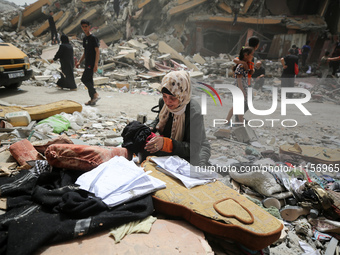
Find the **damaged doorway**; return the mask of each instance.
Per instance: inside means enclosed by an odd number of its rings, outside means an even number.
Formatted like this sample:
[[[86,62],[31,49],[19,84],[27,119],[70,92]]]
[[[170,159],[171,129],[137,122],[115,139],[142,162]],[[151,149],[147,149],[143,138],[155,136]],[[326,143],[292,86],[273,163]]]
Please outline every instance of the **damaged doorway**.
[[[235,34],[226,33],[225,31],[213,30],[206,30],[203,36],[203,47],[207,50],[216,54],[217,55],[221,53],[229,53],[232,48],[238,43],[240,35],[235,33]]]

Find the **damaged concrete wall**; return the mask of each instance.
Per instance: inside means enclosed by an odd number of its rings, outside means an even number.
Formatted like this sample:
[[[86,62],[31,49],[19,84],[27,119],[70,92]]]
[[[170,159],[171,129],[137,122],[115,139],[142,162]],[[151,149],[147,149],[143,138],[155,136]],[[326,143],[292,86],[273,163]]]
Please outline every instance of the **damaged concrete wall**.
[[[235,53],[230,51],[236,49],[235,45],[240,43],[244,45],[247,39],[242,36],[251,28],[265,38],[273,39],[276,34],[299,34],[303,33],[307,35],[312,31],[323,33],[327,28],[326,17],[329,12],[329,6],[334,6],[334,0],[324,0],[317,4],[318,8],[309,8],[305,10],[304,16],[287,16],[295,13],[300,14],[306,5],[304,0],[297,0],[293,5],[291,1],[255,0],[216,0],[212,1],[204,0],[174,0],[170,1],[160,0],[121,0],[119,6],[114,6],[114,2],[109,0],[105,1],[87,0],[78,1],[74,0],[40,0],[29,6],[20,14],[14,17],[11,21],[13,27],[17,26],[21,14],[22,16],[22,24],[26,26],[36,20],[39,12],[40,18],[50,10],[63,14],[56,23],[59,31],[68,35],[81,37],[80,20],[84,18],[89,19],[92,24],[92,32],[100,39],[109,44],[132,38],[136,35],[141,35],[145,36],[154,33],[161,34],[165,42],[177,51],[186,54],[192,54],[199,53],[205,56],[216,56],[221,53]],[[261,52],[263,58],[274,58],[281,57],[281,51],[274,55],[274,48],[269,55],[269,45],[266,41],[266,51]],[[35,30],[34,35],[40,37],[50,31],[40,24]],[[298,46],[304,45],[299,42]]]

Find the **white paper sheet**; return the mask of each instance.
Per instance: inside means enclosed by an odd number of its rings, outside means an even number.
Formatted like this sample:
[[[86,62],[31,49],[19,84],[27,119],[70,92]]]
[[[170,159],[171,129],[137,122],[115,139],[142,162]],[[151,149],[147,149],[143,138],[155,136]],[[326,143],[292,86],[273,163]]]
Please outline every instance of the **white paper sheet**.
[[[81,175],[76,182],[81,188],[95,194],[95,196],[101,198],[106,205],[112,207],[133,199],[152,192],[166,187],[164,182],[158,179],[148,175],[148,173],[144,172],[142,168],[136,166],[134,162],[130,161],[123,157],[119,156],[115,156],[115,157],[92,170]]]
[[[177,179],[181,180],[184,185],[189,189],[196,186],[205,184],[213,181],[217,178],[217,174],[213,172],[208,173],[199,172],[195,171],[197,168],[191,165],[185,160],[177,156],[167,156],[163,157],[153,157],[150,159],[158,165],[157,169],[170,176]]]

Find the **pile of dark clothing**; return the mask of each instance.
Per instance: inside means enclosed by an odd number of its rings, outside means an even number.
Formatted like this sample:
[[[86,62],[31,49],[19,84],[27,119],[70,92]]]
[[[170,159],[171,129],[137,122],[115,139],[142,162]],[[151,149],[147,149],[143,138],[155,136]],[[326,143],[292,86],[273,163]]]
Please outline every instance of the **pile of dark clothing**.
[[[0,216],[0,254],[31,254],[41,246],[72,239],[81,236],[112,228],[130,222],[143,219],[152,214],[154,210],[151,196],[148,195],[130,202],[126,203],[110,208],[99,199],[86,191],[79,189],[75,183],[76,179],[84,172],[61,169],[51,169],[47,161],[41,160],[37,160],[34,167],[29,170],[23,170],[18,174],[13,177],[4,177],[0,178],[0,197],[7,197],[7,209],[6,213]]]

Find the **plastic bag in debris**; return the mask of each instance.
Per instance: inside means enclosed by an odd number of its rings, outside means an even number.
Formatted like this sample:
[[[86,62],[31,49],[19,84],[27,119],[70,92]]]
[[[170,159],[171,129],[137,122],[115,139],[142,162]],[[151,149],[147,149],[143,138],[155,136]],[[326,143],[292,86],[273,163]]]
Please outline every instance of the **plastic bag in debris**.
[[[42,124],[35,126],[35,128],[34,129],[39,132],[46,135],[53,132],[53,127],[48,124],[44,123],[46,124]]]
[[[77,130],[81,129],[84,124],[84,118],[80,112],[76,111],[72,113],[74,114],[70,114],[63,112],[59,114],[61,115],[67,119],[70,123],[71,128],[75,130]]]
[[[89,106],[82,105],[82,110],[81,114],[86,118],[90,119],[94,119],[98,118],[97,113],[98,113],[98,109],[93,107]]]
[[[59,114],[56,114],[38,122],[38,126],[42,124],[47,124],[53,128],[53,132],[59,134],[64,131],[67,131],[70,126],[70,123],[66,118]]]

